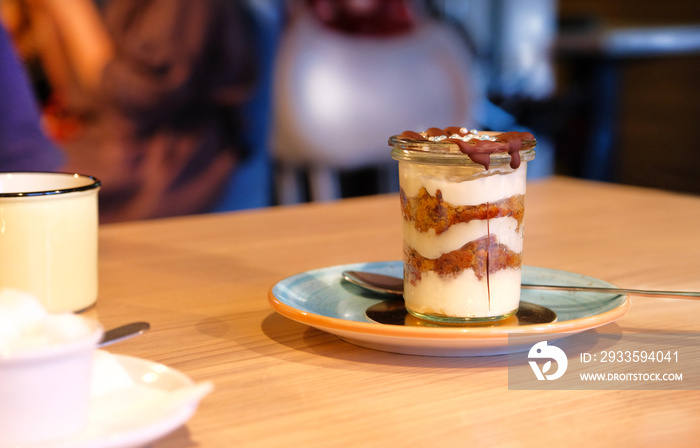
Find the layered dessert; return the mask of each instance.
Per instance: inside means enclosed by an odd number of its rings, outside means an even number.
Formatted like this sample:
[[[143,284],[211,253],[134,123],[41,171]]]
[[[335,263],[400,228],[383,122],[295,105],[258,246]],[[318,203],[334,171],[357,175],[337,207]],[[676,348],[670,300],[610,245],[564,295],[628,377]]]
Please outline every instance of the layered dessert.
[[[482,133],[461,128],[431,129],[424,132],[406,132],[389,140],[395,150],[391,153],[399,162],[400,191],[404,241],[404,295],[407,309],[415,316],[432,320],[450,322],[495,320],[509,317],[517,311],[520,295],[525,187],[526,183],[526,161],[534,157],[535,138],[529,133]]]

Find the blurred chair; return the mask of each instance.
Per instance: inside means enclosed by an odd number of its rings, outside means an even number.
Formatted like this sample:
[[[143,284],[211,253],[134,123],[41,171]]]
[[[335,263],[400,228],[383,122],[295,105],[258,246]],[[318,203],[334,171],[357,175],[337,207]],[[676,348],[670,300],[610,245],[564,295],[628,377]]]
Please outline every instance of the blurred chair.
[[[375,167],[381,182],[379,190],[390,191],[398,186],[396,167],[390,157],[388,138],[405,130],[422,130],[432,126],[473,125],[473,107],[480,96],[477,75],[465,42],[452,28],[432,20],[419,20],[406,32],[389,36],[370,36],[344,33],[320,23],[308,10],[302,9],[293,18],[283,37],[277,57],[273,81],[273,121],[271,148],[277,166],[276,183],[278,202],[287,204],[301,201],[304,189],[300,173],[308,174],[310,200],[317,201],[341,198],[340,175],[342,171]]]

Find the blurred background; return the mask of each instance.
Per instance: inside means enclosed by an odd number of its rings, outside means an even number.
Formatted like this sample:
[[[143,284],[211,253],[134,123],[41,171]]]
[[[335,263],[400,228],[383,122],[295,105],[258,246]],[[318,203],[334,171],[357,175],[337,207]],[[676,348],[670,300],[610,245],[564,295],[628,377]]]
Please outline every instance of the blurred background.
[[[700,149],[695,142],[700,120],[700,2],[691,0],[358,0],[240,0],[249,11],[254,31],[248,35],[255,49],[256,82],[242,109],[245,125],[236,130],[248,144],[251,154],[238,162],[209,211],[224,211],[397,191],[395,163],[389,157],[388,137],[403,131],[455,125],[492,130],[529,130],[539,139],[537,158],[528,167],[531,180],[557,174],[700,194]],[[52,86],[30,46],[32,24],[22,15],[24,0],[1,0],[4,26],[10,31],[35,90],[50,135],[60,147],[79,124],[65,119],[56,124],[56,103],[51,101]],[[93,1],[99,11],[118,0]]]

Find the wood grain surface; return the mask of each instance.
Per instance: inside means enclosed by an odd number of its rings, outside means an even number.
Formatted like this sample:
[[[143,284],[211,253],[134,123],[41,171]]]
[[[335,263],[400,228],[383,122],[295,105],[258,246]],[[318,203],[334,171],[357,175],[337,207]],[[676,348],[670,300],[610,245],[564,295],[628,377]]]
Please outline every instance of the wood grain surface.
[[[498,447],[697,446],[700,435],[700,391],[603,391],[581,390],[524,391],[508,389],[507,357],[440,358],[392,354],[356,347],[334,336],[287,319],[273,312],[267,302],[268,291],[276,282],[295,273],[338,264],[401,259],[401,221],[398,196],[385,194],[330,203],[279,207],[250,211],[106,225],[100,228],[100,295],[96,306],[87,312],[108,327],[134,320],[148,320],[153,327],[146,335],[111,346],[108,350],[167,364],[198,381],[212,380],[216,388],[186,425],[152,445],[156,448],[173,447],[481,446]],[[700,198],[653,190],[555,177],[529,183],[526,199],[524,264],[589,274],[623,287],[700,290]],[[595,331],[611,332],[699,332],[700,301],[632,297],[632,307],[624,317]]]

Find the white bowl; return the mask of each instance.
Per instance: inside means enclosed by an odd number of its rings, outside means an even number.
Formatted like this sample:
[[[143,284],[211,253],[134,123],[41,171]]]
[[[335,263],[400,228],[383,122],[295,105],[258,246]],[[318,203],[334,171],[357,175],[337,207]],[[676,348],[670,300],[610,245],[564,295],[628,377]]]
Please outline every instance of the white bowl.
[[[93,357],[97,344],[103,333],[101,326],[95,321],[85,319],[92,330],[87,335],[64,342],[58,342],[44,346],[16,349],[0,349],[0,447],[43,442],[69,435],[78,431],[87,423],[89,409],[90,381]]]

